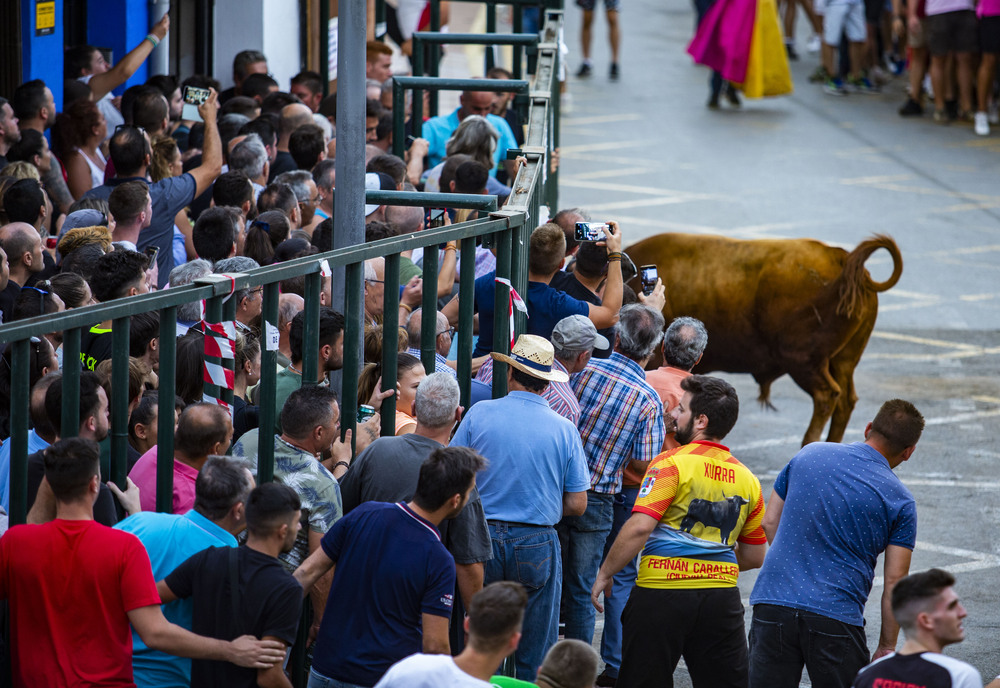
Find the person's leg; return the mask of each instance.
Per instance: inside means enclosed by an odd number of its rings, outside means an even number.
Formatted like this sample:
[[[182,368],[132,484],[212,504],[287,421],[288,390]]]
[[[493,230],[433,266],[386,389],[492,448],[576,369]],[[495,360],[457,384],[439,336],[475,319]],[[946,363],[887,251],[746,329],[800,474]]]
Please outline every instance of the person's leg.
[[[832,619],[815,614],[803,612],[800,617],[805,636],[803,643],[805,663],[813,688],[849,688],[858,671],[869,662],[869,656],[864,629],[859,626],[854,626]]]
[[[797,688],[800,683],[804,661],[799,642],[797,610],[774,605],[760,604],[754,606],[749,639],[749,688]]]
[[[798,60],[798,55],[795,49],[795,40],[796,6],[796,0],[787,0],[784,9],[784,41],[787,55],[790,60]]]
[[[609,40],[611,52],[611,60],[612,64],[618,64],[619,60],[620,40],[620,35],[619,14],[618,10],[609,8],[606,13],[608,25]]]
[[[867,48],[867,42],[851,42],[849,47],[850,57],[850,72],[849,77],[856,81],[862,79],[864,75],[863,68],[865,61],[865,55]]]
[[[657,590],[637,587],[632,590],[622,616],[623,632],[623,646],[622,663],[617,684],[618,688],[673,688],[673,674],[681,655],[688,630],[688,621],[693,617],[694,609],[692,591]]]
[[[797,3],[802,7],[806,14],[813,31],[817,36],[821,36],[823,32],[823,26],[821,16],[814,11],[813,5],[811,0],[797,0]]]
[[[946,56],[932,54],[930,70],[932,87],[934,91],[935,119],[943,116],[945,105],[945,78]]]
[[[558,639],[559,603],[561,592],[562,567],[558,538],[554,529],[511,526],[504,547],[507,575],[505,579],[521,583],[529,594],[522,630],[522,637],[515,655],[516,674],[519,679],[529,681],[533,680],[545,654]]]
[[[622,659],[622,613],[629,598],[630,592],[635,583],[637,571],[636,560],[634,559],[613,577],[612,597],[604,599],[604,625],[601,641],[601,657],[605,664],[604,674],[614,679],[618,676]],[[624,487],[614,502],[614,518],[611,531],[606,541],[604,556],[606,556],[622,527],[629,517],[638,493],[639,487]]]
[[[850,6],[840,3],[836,3],[826,6],[824,18],[824,31],[822,53],[823,65],[832,79],[839,74],[836,61],[839,46]]]
[[[983,53],[981,57],[981,62],[978,72],[977,89],[978,111],[985,113],[988,108],[996,67],[997,59],[997,55],[993,53]]]
[[[612,527],[614,495],[587,492],[587,509],[581,516],[564,518],[560,525],[569,533],[569,558],[564,563],[563,581],[565,592],[564,636],[569,639],[577,639],[589,644],[593,642],[596,614],[590,597],[591,589],[599,568],[607,539]]]
[[[973,108],[972,96],[974,79],[973,74],[973,54],[969,52],[961,52],[956,54],[959,108],[960,115],[965,115],[972,112]]]
[[[744,621],[744,612],[738,587],[699,591],[701,599],[683,653],[684,659],[692,680],[693,688],[748,688],[748,655]]]
[[[592,38],[592,28],[594,13],[593,9],[585,9],[583,12],[583,20],[581,30],[581,50],[585,64],[590,62],[590,53]]]

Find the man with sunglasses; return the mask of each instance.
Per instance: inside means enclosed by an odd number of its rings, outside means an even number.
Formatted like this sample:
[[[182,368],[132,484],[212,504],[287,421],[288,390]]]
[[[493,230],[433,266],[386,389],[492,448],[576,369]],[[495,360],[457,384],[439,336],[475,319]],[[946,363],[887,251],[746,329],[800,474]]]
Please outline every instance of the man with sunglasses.
[[[142,128],[126,125],[118,127],[111,138],[109,148],[117,175],[106,183],[87,192],[84,197],[108,200],[113,190],[128,181],[143,181],[149,184],[152,217],[151,224],[139,233],[137,247],[141,251],[151,246],[158,247],[158,288],[163,288],[174,265],[173,250],[173,229],[175,216],[211,186],[222,170],[222,146],[217,124],[218,95],[213,89],[208,99],[197,108],[205,124],[202,161],[199,166],[178,177],[169,177],[151,184],[148,173],[151,157],[150,138]]]

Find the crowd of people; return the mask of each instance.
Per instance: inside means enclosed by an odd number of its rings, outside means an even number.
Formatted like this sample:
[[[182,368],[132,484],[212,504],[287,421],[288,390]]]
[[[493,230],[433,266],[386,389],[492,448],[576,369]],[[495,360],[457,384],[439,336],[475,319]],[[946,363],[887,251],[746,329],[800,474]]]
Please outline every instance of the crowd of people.
[[[916,117],[930,111],[936,123],[971,123],[976,135],[987,136],[998,121],[997,57],[1000,52],[1000,3],[989,0],[784,0],[782,9],[785,55],[776,55],[761,47],[755,60],[765,63],[801,59],[796,42],[797,10],[803,9],[812,32],[806,43],[808,53],[820,53],[820,64],[808,79],[831,95],[876,94],[895,77],[908,76],[907,98],[898,111],[902,117]],[[718,109],[725,78],[740,83],[748,58],[751,47],[750,34],[739,29],[741,22],[753,21],[754,0],[696,0],[699,27],[690,51],[697,61],[727,73],[714,72],[709,108]],[[583,37],[585,61],[579,75],[588,76],[587,47],[590,41],[587,3],[579,0],[585,14]],[[608,3],[609,29],[614,50],[617,40],[615,3]],[[724,92],[731,107],[741,107],[732,84],[726,83]],[[775,9],[769,3],[763,11],[774,14]]]
[[[364,263],[365,362],[356,399],[375,413],[341,436],[341,403],[327,376],[343,368],[345,322],[324,279],[317,303],[307,302],[302,277],[281,282],[277,326],[277,371],[262,371],[262,287],[235,290],[233,406],[228,410],[205,396],[206,338],[211,336],[198,302],[177,308],[176,401],[159,410],[159,312],[133,315],[129,330],[126,490],[109,481],[113,321],[95,323],[82,333],[80,362],[63,359],[61,331],[31,339],[29,360],[28,521],[0,537],[0,596],[9,606],[9,665],[16,685],[290,686],[285,661],[292,647],[304,650],[311,688],[419,686],[663,686],[683,657],[696,688],[797,686],[804,666],[817,686],[903,685],[943,671],[981,688],[976,671],[938,654],[961,637],[962,606],[942,571],[907,576],[916,535],[915,501],[891,470],[913,455],[924,419],[908,401],[886,401],[858,444],[809,444],[781,471],[768,501],[755,474],[722,443],[738,419],[739,399],[727,381],[692,373],[712,336],[695,317],[665,320],[662,282],[634,291],[635,268],[622,251],[623,230],[611,220],[600,241],[578,241],[575,230],[587,213],[563,209],[530,232],[526,328],[506,355],[492,348],[497,260],[490,249],[477,245],[474,260],[476,329],[469,409],[460,406],[457,358],[459,244],[407,251],[399,262],[399,332],[383,331],[385,259]],[[213,273],[236,273],[332,249],[336,96],[324,97],[319,75],[303,71],[282,91],[258,51],[237,54],[228,92],[209,76],[154,77],[111,98],[170,28],[166,18],[114,67],[91,45],[67,51],[67,99],[58,113],[48,86],[31,80],[0,103],[0,323],[185,285]],[[525,133],[505,94],[465,91],[455,112],[429,119],[403,159],[392,154],[391,79],[385,46],[368,47],[367,188],[509,195],[516,169],[504,155]],[[0,353],[0,506],[9,510],[11,456],[12,347]],[[367,241],[422,231],[428,223],[423,208],[365,205]],[[880,553],[886,559],[878,660],[894,651],[900,625],[907,635],[901,652],[869,666],[862,616]],[[79,428],[62,438],[63,374],[79,365]],[[423,290],[436,290],[434,366],[421,362]],[[760,568],[748,645],[737,583],[740,571]],[[259,383],[263,374],[276,374],[273,427],[261,427]],[[170,510],[155,512],[159,463],[173,462]],[[174,414],[173,456],[158,457],[160,413]],[[382,390],[382,351],[397,347],[396,389]],[[196,119],[182,107],[184,85],[208,89]],[[260,443],[274,448],[273,482],[257,481]],[[317,350],[306,352],[306,309],[319,311]],[[394,435],[381,437],[381,408],[395,397]],[[423,258],[438,250],[437,283],[423,282]],[[493,400],[494,374],[505,367],[507,394]],[[605,612],[599,655],[592,649],[598,612]],[[303,385],[305,360],[316,361],[315,385]],[[448,211],[441,222],[466,220],[469,211]],[[511,676],[497,675],[512,653]]]

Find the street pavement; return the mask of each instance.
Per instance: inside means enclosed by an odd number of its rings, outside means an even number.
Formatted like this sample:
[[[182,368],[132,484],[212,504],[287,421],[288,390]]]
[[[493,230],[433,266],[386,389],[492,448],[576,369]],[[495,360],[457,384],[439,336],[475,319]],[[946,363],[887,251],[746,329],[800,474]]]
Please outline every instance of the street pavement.
[[[929,117],[903,120],[896,112],[905,99],[903,78],[894,80],[878,95],[828,96],[806,79],[819,60],[806,52],[807,25],[800,21],[798,47],[803,59],[791,64],[796,90],[792,96],[746,102],[741,110],[707,111],[708,73],[684,52],[695,25],[691,4],[677,0],[623,0],[621,80],[609,81],[606,25],[601,11],[594,21],[594,76],[578,81],[580,10],[570,3],[566,9],[569,81],[562,121],[560,207],[587,207],[594,220],[618,219],[629,242],[664,232],[719,234],[741,239],[810,237],[850,249],[875,232],[893,235],[903,254],[904,268],[900,284],[880,296],[878,324],[854,377],[860,398],[844,440],[857,442],[882,401],[898,396],[912,401],[926,415],[927,428],[914,456],[896,471],[917,499],[919,527],[911,571],[940,566],[957,575],[957,589],[968,610],[965,643],[949,647],[947,654],[973,663],[988,682],[1000,671],[1000,595],[1000,540],[995,533],[1000,510],[1000,446],[996,440],[1000,427],[1000,268],[1000,130],[987,138],[976,137],[968,125],[936,126]],[[771,389],[776,412],[758,408],[756,383],[747,375],[715,373],[733,382],[742,400],[740,420],[727,440],[737,457],[758,474],[768,496],[777,473],[797,449],[811,413],[811,400],[786,376]],[[880,576],[875,582],[866,613],[869,648],[875,649],[879,626]],[[891,261],[883,251],[867,262],[875,279],[890,275]],[[740,589],[747,599],[756,575],[743,574]],[[682,665],[676,675],[678,687],[691,685]]]

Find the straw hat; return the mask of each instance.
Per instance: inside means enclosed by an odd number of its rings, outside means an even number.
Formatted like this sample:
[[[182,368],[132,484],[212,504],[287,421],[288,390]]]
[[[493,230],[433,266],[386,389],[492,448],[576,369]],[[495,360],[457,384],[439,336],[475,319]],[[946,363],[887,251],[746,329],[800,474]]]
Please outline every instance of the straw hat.
[[[543,380],[559,382],[568,382],[569,376],[564,372],[553,369],[554,353],[553,346],[547,339],[534,335],[524,334],[519,336],[509,356],[494,352],[490,354],[493,359],[507,363],[525,373]]]

